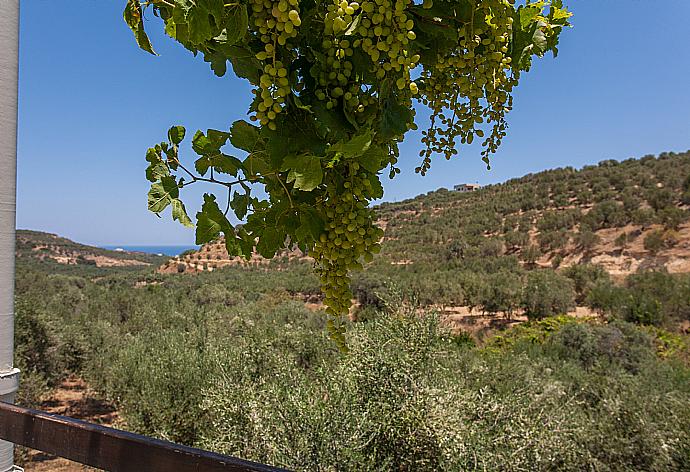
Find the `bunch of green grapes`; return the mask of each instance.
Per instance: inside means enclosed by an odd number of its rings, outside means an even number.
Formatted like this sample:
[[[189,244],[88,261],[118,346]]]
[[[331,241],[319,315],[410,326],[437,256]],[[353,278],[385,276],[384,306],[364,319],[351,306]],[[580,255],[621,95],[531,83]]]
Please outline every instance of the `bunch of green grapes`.
[[[373,105],[376,101],[371,92],[362,87],[363,84],[354,77],[352,60],[354,41],[349,38],[331,37],[323,40],[322,44],[326,57],[325,63],[320,64],[315,70],[315,76],[320,87],[314,92],[318,99],[326,102],[326,108],[330,110],[338,106],[341,100],[345,109],[354,114],[364,112],[367,106]],[[352,4],[358,7],[357,3]]]
[[[379,242],[384,232],[373,223],[374,213],[367,205],[372,198],[372,187],[366,172],[357,162],[342,165],[342,179],[338,173],[327,181],[326,192],[320,204],[320,208],[326,217],[325,231],[315,243],[309,254],[315,259],[320,278],[321,286],[325,296],[326,312],[336,319],[347,315],[351,305],[352,293],[350,289],[349,271],[363,268],[360,259],[370,263],[374,255],[381,250]],[[336,325],[329,325],[334,330]]]
[[[421,101],[431,109],[431,126],[423,134],[422,141],[426,147],[419,155],[424,159],[417,171],[424,174],[430,166],[432,153],[444,154],[447,160],[457,153],[456,142],[459,137],[462,144],[472,144],[475,137],[484,138],[483,123],[492,123],[491,133],[482,143],[484,160],[488,162],[488,156],[496,150],[506,133],[505,113],[512,108],[512,88],[517,85],[518,75],[511,67],[508,44],[511,37],[514,7],[509,0],[484,0],[473,6],[472,20],[459,31],[460,40],[456,49],[451,55],[439,56],[433,67],[425,67],[422,73],[425,89]]]
[[[257,121],[263,126],[267,126],[273,130],[277,129],[274,121],[277,115],[282,112],[287,98],[291,91],[288,76],[288,71],[284,64],[278,57],[278,46],[285,46],[290,39],[297,37],[297,29],[301,24],[299,0],[252,0],[251,5],[253,16],[253,28],[264,45],[264,50],[256,54],[256,58],[263,64],[263,70],[258,87],[254,90],[256,107],[255,114],[251,116],[252,121]]]
[[[355,1],[340,0],[327,6],[324,23],[324,39],[321,44],[326,56],[325,64],[319,64],[315,74],[319,87],[316,91],[317,98],[325,101],[328,109],[336,107],[341,99],[344,108],[356,117],[363,116],[368,106],[377,106],[376,90],[356,80],[352,72],[353,68],[352,57],[358,48],[369,56],[373,65],[372,72],[378,80],[391,76],[400,92],[400,98],[405,99],[418,93],[418,85],[411,80],[410,72],[420,59],[419,55],[409,53],[408,47],[411,41],[415,39],[414,21],[404,12],[411,0],[365,0],[361,4]]]
[[[364,14],[356,31],[361,37],[361,49],[368,54],[374,64],[374,71],[377,79],[382,79],[392,72],[397,74],[396,86],[401,90],[409,89],[412,94],[416,94],[418,90],[417,85],[410,79],[410,70],[414,68],[420,59],[419,55],[413,55],[408,52],[408,44],[415,39],[414,22],[404,10],[413,3],[409,0],[368,0],[361,3]]]

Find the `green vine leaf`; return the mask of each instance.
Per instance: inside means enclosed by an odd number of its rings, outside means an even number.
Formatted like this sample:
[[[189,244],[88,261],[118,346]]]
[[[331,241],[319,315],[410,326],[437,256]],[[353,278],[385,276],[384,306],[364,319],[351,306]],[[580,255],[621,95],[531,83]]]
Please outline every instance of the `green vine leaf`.
[[[246,78],[252,83],[259,83],[262,72],[262,68],[260,63],[256,58],[254,53],[248,48],[234,45],[227,48],[225,50],[232,64],[234,73],[239,77]]]
[[[148,148],[146,155],[146,159],[149,164],[146,170],[146,176],[147,180],[153,183],[158,181],[162,178],[170,175],[170,169],[163,159],[160,151],[155,148]]]
[[[124,19],[127,24],[134,34],[137,43],[141,49],[154,55],[157,55],[153,49],[149,39],[144,29],[143,21],[142,8],[139,0],[128,0],[123,15]]]
[[[320,235],[324,232],[325,222],[320,214],[311,208],[308,207],[303,209],[300,215],[300,226],[296,229],[296,234],[299,240],[302,241],[318,240]]]
[[[328,152],[340,153],[347,158],[354,158],[363,155],[369,148],[372,142],[373,137],[373,133],[370,128],[362,133],[357,135],[346,141],[340,141],[328,148]]]
[[[177,25],[186,24],[186,34],[185,41],[195,46],[200,45],[207,41],[212,39],[222,31],[222,26],[224,23],[224,0],[175,0],[174,18]]]
[[[195,152],[200,155],[214,155],[220,153],[220,148],[225,145],[230,137],[230,133],[212,129],[208,129],[206,134],[199,130],[195,134],[192,140],[192,147]]]
[[[380,146],[372,146],[359,157],[358,161],[363,168],[374,174],[380,171],[387,163],[388,154],[384,148]]]
[[[233,210],[238,219],[243,220],[247,214],[249,208],[250,200],[250,196],[239,192],[235,192],[233,197],[230,202],[230,206]]]
[[[195,168],[200,175],[204,176],[211,167],[217,172],[228,174],[233,176],[237,176],[239,171],[242,167],[242,163],[238,158],[221,153],[213,156],[203,156],[195,162]]]
[[[384,190],[380,178],[376,175],[372,175],[368,178],[371,185],[371,194],[373,199],[378,199],[382,198],[384,194]]]
[[[243,120],[238,120],[233,123],[230,132],[231,136],[230,140],[232,145],[237,148],[249,152],[253,152],[256,148],[259,137],[259,128],[256,127]]]
[[[220,42],[229,45],[233,45],[238,43],[245,38],[248,30],[248,24],[249,20],[247,10],[247,6],[243,4],[238,4],[228,8],[225,24],[225,28],[222,34],[214,39]]]
[[[273,257],[278,249],[284,246],[285,242],[285,238],[284,235],[278,232],[275,227],[266,226],[261,233],[258,240],[256,248],[260,255],[268,259]]]
[[[196,237],[195,241],[198,246],[215,240],[223,233],[226,238],[226,246],[229,239],[234,240],[235,235],[233,227],[218,206],[215,195],[204,194],[204,202],[201,209],[197,214],[197,218]]]
[[[195,227],[192,221],[187,214],[186,209],[183,202],[177,198],[172,200],[172,214],[173,220],[179,221],[183,226],[188,227]]]
[[[174,145],[179,145],[182,141],[184,139],[186,130],[183,126],[178,125],[176,126],[172,126],[168,131],[168,138],[170,142]]]
[[[380,134],[383,139],[391,139],[404,134],[407,130],[407,124],[413,122],[413,112],[410,108],[403,105],[397,101],[391,98],[384,101],[380,125]]]
[[[320,159],[316,156],[306,154],[304,155],[292,155],[285,157],[281,171],[289,171],[287,178],[287,182],[294,182],[294,187],[304,191],[311,191],[323,182],[323,173]]]
[[[159,182],[152,184],[150,191],[148,193],[148,209],[156,214],[160,213],[171,204],[173,199],[177,199],[179,196],[179,188],[175,179],[170,176],[162,177]]]

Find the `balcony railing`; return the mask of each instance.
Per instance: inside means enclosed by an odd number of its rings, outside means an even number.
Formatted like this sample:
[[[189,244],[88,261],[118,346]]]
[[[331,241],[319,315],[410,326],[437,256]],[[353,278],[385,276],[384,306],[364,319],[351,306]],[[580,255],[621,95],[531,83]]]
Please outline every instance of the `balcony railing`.
[[[74,461],[82,464],[112,472],[276,472],[285,470],[207,451],[160,440],[70,418],[0,402],[0,439]]]

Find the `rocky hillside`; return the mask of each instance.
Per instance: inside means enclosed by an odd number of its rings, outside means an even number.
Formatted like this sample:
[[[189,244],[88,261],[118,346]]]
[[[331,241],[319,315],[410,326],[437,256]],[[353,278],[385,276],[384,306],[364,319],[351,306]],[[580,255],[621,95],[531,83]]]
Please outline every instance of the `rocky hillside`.
[[[220,239],[211,243],[205,244],[198,250],[190,250],[176,257],[171,258],[158,268],[158,273],[188,273],[211,272],[218,269],[226,267],[266,267],[272,262],[308,261],[311,260],[298,250],[284,250],[272,260],[268,260],[255,253],[249,261],[241,257],[229,257],[225,247],[224,240]]]
[[[98,268],[137,268],[160,265],[169,258],[139,252],[113,251],[91,246],[80,244],[54,234],[27,230],[18,230],[16,234],[16,256],[18,260],[27,263],[54,263],[69,266],[92,266]]]

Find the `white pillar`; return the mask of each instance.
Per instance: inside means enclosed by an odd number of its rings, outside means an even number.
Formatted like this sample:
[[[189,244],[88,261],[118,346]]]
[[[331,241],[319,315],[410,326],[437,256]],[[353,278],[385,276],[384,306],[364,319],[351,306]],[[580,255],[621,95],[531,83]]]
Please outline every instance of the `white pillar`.
[[[19,373],[13,366],[14,332],[14,302],[15,248],[16,166],[17,121],[19,0],[0,0],[0,401],[11,402],[18,387]],[[0,440],[0,472],[15,471],[13,464],[13,445]]]

